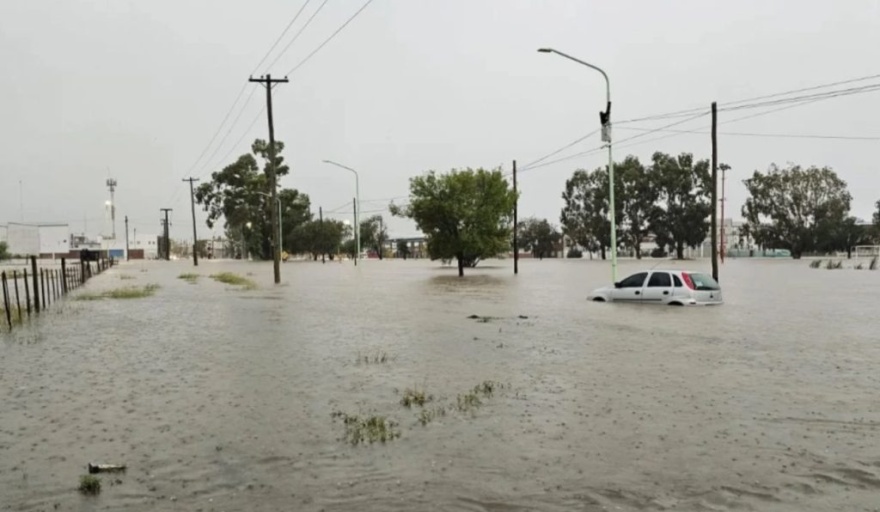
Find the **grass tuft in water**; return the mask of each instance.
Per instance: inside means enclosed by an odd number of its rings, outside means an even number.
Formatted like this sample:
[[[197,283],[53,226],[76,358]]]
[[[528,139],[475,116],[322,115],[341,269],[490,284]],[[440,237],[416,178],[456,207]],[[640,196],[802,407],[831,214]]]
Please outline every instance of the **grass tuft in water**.
[[[133,286],[119,288],[98,293],[81,293],[76,296],[74,300],[83,301],[89,301],[107,299],[134,299],[150,297],[155,294],[155,291],[159,289],[159,285],[155,284],[149,284],[141,287]]]
[[[255,282],[245,277],[229,272],[221,272],[223,273],[214,274],[210,276],[213,279],[218,282],[234,286],[241,286],[245,289],[250,290],[258,288]]]
[[[809,267],[813,269],[815,269],[820,268],[822,264],[822,260],[821,259],[817,259],[810,262]]]
[[[84,475],[80,477],[80,483],[78,490],[82,493],[88,495],[96,495],[100,493],[101,489],[101,480],[93,475]]]
[[[118,277],[121,280],[132,280],[136,279],[136,277],[132,275],[128,274],[119,274]]]
[[[356,358],[356,364],[383,364],[389,361],[389,357],[386,352],[377,352],[372,355],[367,354],[363,354],[358,351]]]
[[[418,420],[421,425],[424,426],[433,421],[438,417],[442,417],[446,415],[446,407],[434,407],[432,408],[425,408],[421,409],[417,417]]]
[[[869,270],[877,270],[878,268],[878,263],[880,263],[880,257],[876,256],[874,256],[871,261],[869,265]]]
[[[382,416],[375,416],[362,417],[358,415],[351,415],[341,412],[335,412],[331,415],[334,419],[338,418],[342,420],[346,430],[345,439],[353,445],[368,443],[372,444],[376,442],[384,443],[399,438],[401,434],[395,423]]]
[[[864,268],[863,264],[864,263],[860,262],[853,268],[856,270],[863,270]]]
[[[196,284],[196,283],[200,276],[200,274],[192,273],[183,273],[178,276],[178,279],[184,280],[188,282],[190,284]]]
[[[402,406],[409,408],[415,405],[422,407],[428,402],[433,401],[433,396],[426,394],[425,390],[406,388],[400,402]]]
[[[503,389],[504,385],[498,382],[487,380],[476,386],[468,392],[457,396],[456,407],[460,412],[468,412],[480,407],[483,403],[482,399],[491,398],[497,389]]]

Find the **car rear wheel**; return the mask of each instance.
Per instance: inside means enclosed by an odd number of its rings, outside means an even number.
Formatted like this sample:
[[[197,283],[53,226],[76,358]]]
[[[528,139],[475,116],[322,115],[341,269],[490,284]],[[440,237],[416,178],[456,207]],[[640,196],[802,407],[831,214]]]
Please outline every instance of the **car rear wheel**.
[[[683,306],[683,304],[679,302],[671,302],[667,305],[674,306]]]
[[[596,297],[592,299],[595,302],[606,302],[604,298],[600,297]]]

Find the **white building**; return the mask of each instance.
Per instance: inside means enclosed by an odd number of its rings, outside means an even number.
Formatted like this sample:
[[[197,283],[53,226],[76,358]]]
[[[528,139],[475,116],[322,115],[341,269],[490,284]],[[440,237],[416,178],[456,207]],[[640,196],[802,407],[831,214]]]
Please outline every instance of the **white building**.
[[[5,241],[8,245],[8,252],[17,255],[38,256],[44,258],[50,258],[66,256],[70,250],[70,233],[69,226],[65,223],[21,223],[12,222],[0,227],[0,241]]]

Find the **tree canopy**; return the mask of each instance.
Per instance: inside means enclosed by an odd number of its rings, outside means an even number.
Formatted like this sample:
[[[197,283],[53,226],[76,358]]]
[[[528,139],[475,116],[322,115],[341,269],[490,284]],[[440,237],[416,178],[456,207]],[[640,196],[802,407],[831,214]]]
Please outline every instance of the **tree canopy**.
[[[830,168],[809,167],[805,169],[796,165],[780,168],[773,164],[766,173],[755,171],[751,178],[744,181],[750,196],[741,209],[747,223],[746,229],[755,242],[766,247],[788,249],[794,258],[800,258],[804,252],[826,249],[835,232],[839,239],[833,245],[846,244],[852,233],[839,234],[846,230],[840,228],[847,220],[851,198],[844,181]]]
[[[441,174],[431,171],[424,175],[411,178],[409,203],[401,206],[391,203],[390,208],[393,215],[412,219],[426,236],[428,251],[432,259],[458,260],[459,276],[464,276],[464,266],[475,266],[479,260],[501,254],[510,248],[512,214],[516,197],[500,169],[489,170],[468,168]]]
[[[368,248],[376,252],[380,260],[384,258],[383,248],[388,239],[387,227],[385,225],[381,215],[375,215],[368,218],[360,223],[360,238],[361,246]]]
[[[529,218],[520,222],[518,228],[518,246],[532,253],[533,257],[541,259],[545,257],[550,257],[555,253],[562,236],[556,228],[545,219]]]
[[[315,260],[322,255],[328,256],[332,259],[337,253],[344,252],[343,240],[350,236],[351,228],[341,221],[333,219],[308,220],[297,227],[293,234],[296,241],[297,253],[303,254],[308,253]]]
[[[252,152],[240,156],[236,161],[211,175],[211,180],[200,185],[195,191],[195,198],[208,214],[207,225],[212,229],[222,217],[228,237],[232,240],[243,241],[246,251],[265,259],[270,259],[272,255],[271,203],[269,198],[263,194],[271,194],[267,175],[269,154],[268,142],[258,139],[252,144]],[[292,253],[303,252],[295,237],[296,229],[311,218],[308,196],[294,189],[279,189],[278,194],[281,208],[283,248]],[[284,147],[282,142],[276,141],[276,171],[279,178],[289,173],[289,167],[283,163],[282,151]],[[265,162],[262,172],[256,157],[260,157]]]
[[[630,249],[637,258],[641,258],[641,244],[650,233],[654,233],[658,246],[675,248],[677,257],[682,258],[684,248],[697,246],[705,240],[709,227],[708,217],[711,212],[709,193],[709,165],[707,160],[694,162],[692,155],[685,153],[675,157],[658,152],[653,155],[651,167],[646,167],[633,155],[615,164],[615,218],[618,228],[618,246]],[[590,173],[583,170],[576,170],[565,186],[562,196],[564,203],[560,218],[564,233],[577,244],[591,252],[599,251],[603,260],[610,245],[610,219],[609,184],[607,168],[599,168]]]
[[[710,226],[709,217],[712,210],[710,199],[711,184],[710,165],[708,160],[694,161],[692,154],[684,153],[675,157],[656,151],[652,158],[651,179],[656,189],[661,206],[655,211],[655,215],[651,222],[651,229],[655,234],[657,246],[674,248],[677,259],[682,259],[685,247],[695,247],[703,243],[707,236]]]

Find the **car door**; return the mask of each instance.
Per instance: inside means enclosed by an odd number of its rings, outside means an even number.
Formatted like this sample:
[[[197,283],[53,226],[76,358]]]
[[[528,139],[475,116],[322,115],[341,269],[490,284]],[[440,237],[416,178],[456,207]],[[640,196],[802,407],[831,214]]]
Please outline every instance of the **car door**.
[[[645,285],[642,295],[642,301],[646,303],[662,304],[667,302],[672,295],[673,285],[672,279],[669,272],[663,271],[652,271]]]
[[[613,301],[641,303],[641,296],[648,273],[642,272],[630,276],[615,284],[615,288],[611,293],[611,297]]]

